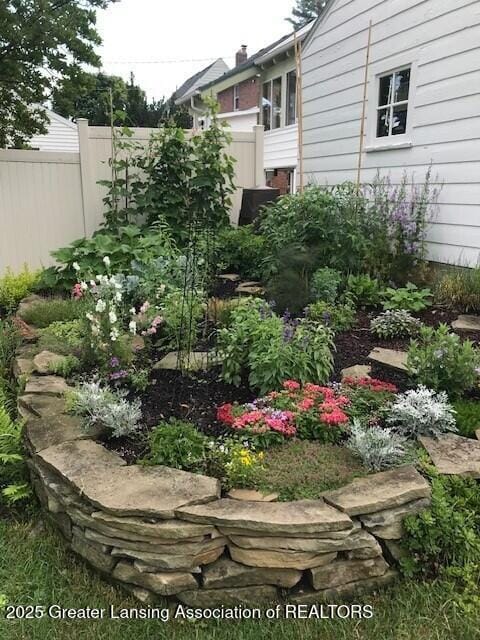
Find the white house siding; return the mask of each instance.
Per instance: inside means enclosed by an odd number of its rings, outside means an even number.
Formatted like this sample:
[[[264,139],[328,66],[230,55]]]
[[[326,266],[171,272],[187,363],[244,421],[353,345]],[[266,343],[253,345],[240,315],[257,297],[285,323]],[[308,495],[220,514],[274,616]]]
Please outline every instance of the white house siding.
[[[254,108],[249,110],[226,113],[222,113],[218,115],[218,119],[228,123],[232,131],[247,132],[251,132],[253,128],[258,122],[258,118],[259,108]]]
[[[375,150],[375,142],[370,134],[373,117],[367,115],[362,181],[370,181],[377,171],[391,175],[393,182],[398,182],[405,169],[421,180],[431,163],[443,186],[439,200],[439,212],[429,234],[430,258],[441,262],[476,263],[479,257],[480,241],[480,0],[333,0],[323,20],[319,22],[304,50],[303,60],[304,110],[304,163],[306,178],[321,183],[333,184],[356,179],[369,20],[373,21],[368,96],[371,109],[376,107],[375,75],[409,63],[417,64],[416,77],[412,83],[408,116],[411,126],[411,148]]]
[[[78,133],[77,126],[73,123],[50,111],[46,111],[50,121],[47,127],[48,133],[44,135],[38,135],[33,137],[29,143],[32,148],[42,151],[59,152],[66,152],[79,153],[79,148]]]
[[[296,167],[298,155],[298,125],[292,125],[290,126],[281,128],[266,132],[264,142],[264,166],[266,170],[270,169]]]

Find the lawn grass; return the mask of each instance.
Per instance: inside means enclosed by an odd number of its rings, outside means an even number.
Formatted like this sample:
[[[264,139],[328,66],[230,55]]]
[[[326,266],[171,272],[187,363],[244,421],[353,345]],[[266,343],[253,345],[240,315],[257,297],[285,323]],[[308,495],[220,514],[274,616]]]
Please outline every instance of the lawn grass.
[[[6,640],[162,640],[167,638],[177,640],[265,640],[273,639],[298,640],[474,640],[479,638],[480,611],[467,615],[453,605],[449,584],[440,582],[422,583],[400,581],[396,586],[384,591],[382,595],[357,598],[355,603],[373,605],[374,613],[372,620],[302,620],[190,622],[150,620],[110,620],[61,621],[44,618],[37,620],[12,621],[0,617],[0,639]],[[39,526],[39,519],[34,519],[31,524],[0,521],[0,596],[10,604],[57,605],[67,608],[97,607],[109,609],[111,604],[116,608],[144,606],[122,592],[110,586],[74,558],[50,529]]]
[[[285,501],[307,499],[318,499],[324,491],[333,489],[346,485],[355,478],[366,475],[368,472],[357,458],[344,446],[325,444],[309,441],[293,440],[283,445],[268,449],[265,458],[265,471],[262,475],[261,484],[262,491],[279,493],[279,499]]]

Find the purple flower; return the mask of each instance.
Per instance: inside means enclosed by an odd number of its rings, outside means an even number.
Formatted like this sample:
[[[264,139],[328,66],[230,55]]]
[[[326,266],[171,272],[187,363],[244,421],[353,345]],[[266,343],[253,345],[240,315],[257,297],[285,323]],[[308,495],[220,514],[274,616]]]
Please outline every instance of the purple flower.
[[[110,366],[113,368],[118,367],[120,364],[120,362],[118,358],[114,356],[114,357],[111,358],[110,362]]]

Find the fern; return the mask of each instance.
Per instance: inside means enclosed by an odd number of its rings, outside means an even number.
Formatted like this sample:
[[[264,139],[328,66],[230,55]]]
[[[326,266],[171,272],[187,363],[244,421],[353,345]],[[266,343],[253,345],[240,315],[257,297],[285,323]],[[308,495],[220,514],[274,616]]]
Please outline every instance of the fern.
[[[0,484],[1,494],[7,504],[12,504],[26,499],[31,496],[31,491],[27,481],[27,472],[23,454],[22,441],[22,424],[12,420],[5,407],[3,401],[3,396],[0,390]]]

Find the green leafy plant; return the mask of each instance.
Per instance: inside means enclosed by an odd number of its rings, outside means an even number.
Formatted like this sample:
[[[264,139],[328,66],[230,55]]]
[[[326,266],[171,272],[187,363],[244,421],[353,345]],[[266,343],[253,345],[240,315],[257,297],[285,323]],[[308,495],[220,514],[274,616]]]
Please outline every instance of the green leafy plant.
[[[147,465],[162,465],[190,471],[197,471],[201,469],[206,457],[207,438],[191,423],[171,418],[169,422],[161,422],[149,435],[149,445],[150,451],[148,455],[142,462]]]
[[[266,242],[263,236],[255,232],[252,225],[248,225],[237,228],[233,227],[227,227],[219,232],[215,245],[216,259],[222,271],[227,272],[237,273],[245,279],[261,280],[263,273],[263,261],[266,249]]]
[[[165,296],[161,305],[161,312],[165,322],[164,330],[165,338],[169,346],[180,352],[189,353],[193,350],[197,341],[199,330],[199,323],[204,318],[206,309],[205,297],[203,292],[189,289],[188,291],[176,290]]]
[[[319,322],[330,328],[336,333],[349,330],[355,325],[356,311],[351,302],[332,304],[321,301],[312,304],[308,308],[308,316],[312,321]]]
[[[352,274],[347,277],[345,291],[345,295],[358,307],[373,307],[378,306],[381,302],[382,288],[379,280],[367,274],[362,274],[356,275]]]
[[[294,321],[287,315],[282,318],[278,317],[264,301],[256,299],[245,299],[232,313],[232,321],[229,329],[221,329],[218,333],[218,341],[222,364],[222,377],[228,382],[238,386],[241,382],[242,374],[248,373],[250,384],[262,393],[281,387],[284,380],[293,379],[303,382],[326,382],[333,367],[333,337],[331,331],[321,324],[305,319]]]
[[[384,340],[412,337],[418,333],[422,324],[420,321],[404,309],[388,310],[381,314],[372,320],[370,326],[372,333]]]
[[[475,437],[476,430],[480,430],[480,403],[476,400],[460,400],[453,403],[453,407],[455,411],[455,416],[458,432],[465,437]]]
[[[73,355],[67,355],[57,362],[52,363],[49,367],[49,373],[56,375],[66,378],[70,377],[73,373],[77,371],[81,368],[81,364],[80,359]]]
[[[8,267],[0,279],[0,307],[9,312],[13,311],[17,306],[20,301],[33,291],[39,281],[40,271],[31,271],[25,263],[22,270],[16,274]]]
[[[358,419],[363,423],[367,423],[373,425],[378,425],[383,419],[386,410],[393,401],[398,390],[395,385],[373,378],[345,378],[342,383],[342,392],[349,400],[349,404],[345,406],[345,411],[351,419]]]
[[[444,275],[438,283],[435,289],[435,298],[438,303],[459,311],[466,313],[480,313],[480,267],[475,268],[465,268],[452,270]]]
[[[68,322],[79,319],[85,312],[84,306],[82,302],[74,299],[51,299],[31,306],[22,313],[22,318],[29,324],[39,328],[45,328],[55,322]]]
[[[419,312],[431,305],[432,292],[429,288],[419,289],[414,283],[407,283],[406,287],[395,289],[391,288],[387,288],[383,295],[384,299],[383,306],[384,310],[390,310],[403,309],[412,312]]]
[[[40,330],[39,347],[40,351],[46,350],[63,355],[75,354],[80,355],[86,336],[86,329],[83,320],[73,320],[69,321],[59,321],[51,323],[45,328]]]
[[[140,392],[145,392],[150,384],[150,373],[149,369],[134,369],[129,372],[128,376],[128,380],[133,389]]]
[[[254,449],[245,447],[240,444],[233,448],[230,453],[230,460],[225,464],[226,476],[225,484],[227,488],[231,488],[254,489],[258,487],[262,477],[264,456],[263,452],[256,453]]]
[[[28,473],[24,458],[22,442],[22,426],[21,422],[15,421],[11,418],[5,407],[6,405],[5,398],[0,388],[0,489],[4,502],[8,504],[13,504],[28,499],[31,495],[31,490],[28,481]]]
[[[436,391],[446,391],[451,398],[459,397],[465,392],[473,388],[478,378],[477,368],[479,364],[479,353],[470,340],[463,341],[457,334],[451,333],[447,325],[442,324],[436,329],[427,326],[421,328],[417,339],[411,341],[408,353],[407,365],[410,375],[416,379],[418,383]]]
[[[338,270],[327,267],[322,267],[324,268],[317,269],[312,276],[310,287],[312,298],[316,301],[322,301],[330,304],[334,304],[338,298],[340,286],[343,278],[341,273]]]
[[[9,410],[13,410],[16,404],[16,393],[17,389],[15,381],[12,374],[12,364],[15,356],[16,350],[20,343],[20,336],[13,322],[9,319],[5,320],[0,320],[0,394],[4,407]]]

